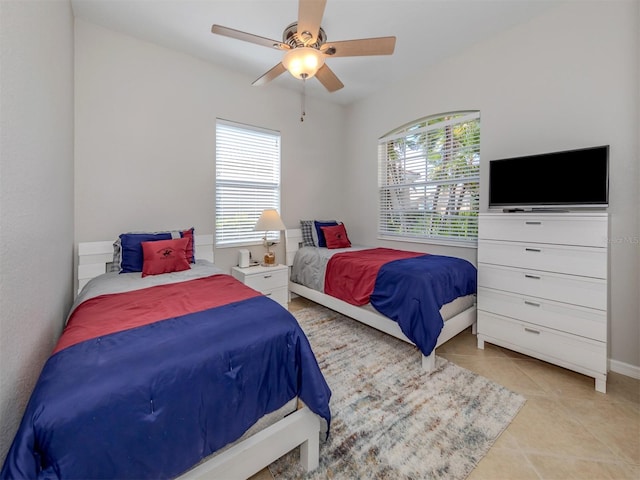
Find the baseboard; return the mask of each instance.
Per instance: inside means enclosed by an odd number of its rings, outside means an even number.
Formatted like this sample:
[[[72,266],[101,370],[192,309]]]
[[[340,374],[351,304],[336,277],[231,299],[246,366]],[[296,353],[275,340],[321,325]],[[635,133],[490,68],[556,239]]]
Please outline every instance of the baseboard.
[[[640,366],[636,366],[632,365],[622,362],[610,359],[610,370],[617,373],[637,379],[640,379]]]

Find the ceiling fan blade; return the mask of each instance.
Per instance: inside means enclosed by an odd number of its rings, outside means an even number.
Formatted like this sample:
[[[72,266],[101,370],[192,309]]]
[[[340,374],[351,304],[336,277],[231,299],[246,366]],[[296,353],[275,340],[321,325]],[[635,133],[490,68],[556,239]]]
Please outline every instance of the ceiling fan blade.
[[[338,90],[344,87],[343,83],[342,83],[330,68],[325,64],[317,71],[315,76],[329,92],[333,92]]]
[[[260,86],[264,85],[268,83],[286,71],[286,69],[282,63],[279,63],[263,75],[257,79],[252,83],[252,86]]]
[[[332,42],[328,42],[321,46],[321,51],[327,55],[333,57],[363,56],[378,55],[389,55],[393,53],[395,48],[396,37],[390,36],[388,37],[382,37],[342,41]]]
[[[241,31],[226,27],[214,24],[211,29],[212,33],[221,35],[240,40],[276,49],[281,50],[287,50],[291,48],[289,45],[278,41],[255,35]]]
[[[300,38],[302,40],[307,44],[315,43],[317,38],[325,8],[326,0],[299,0],[298,13],[298,22],[297,31]],[[308,31],[308,34],[303,33]]]

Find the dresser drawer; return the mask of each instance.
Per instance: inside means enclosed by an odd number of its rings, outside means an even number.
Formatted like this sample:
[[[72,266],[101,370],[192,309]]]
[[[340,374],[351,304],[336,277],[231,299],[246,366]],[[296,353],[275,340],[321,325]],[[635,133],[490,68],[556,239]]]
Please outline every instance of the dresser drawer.
[[[606,374],[607,370],[607,360],[606,343],[574,336],[535,325],[529,323],[495,315],[478,310],[477,329],[479,340],[486,341],[568,368],[587,374],[591,373]]]
[[[607,310],[607,287],[606,280],[530,270],[524,270],[520,269],[479,263],[478,268],[478,283],[479,287],[491,288],[528,296],[541,298],[596,309]]]
[[[288,270],[279,269],[271,272],[270,271],[262,272],[258,274],[246,275],[244,279],[244,283],[254,289],[264,293],[280,287],[287,288],[288,284]]]
[[[478,242],[478,262],[553,272],[559,272],[567,274],[598,278],[607,278],[607,249],[592,247],[577,247],[557,245],[483,240]]]
[[[604,310],[591,309],[543,299],[483,288],[479,288],[477,299],[479,310],[504,316],[560,331],[603,342],[607,340],[607,316]]]
[[[479,239],[485,239],[570,245],[583,246],[596,246],[603,247],[607,245],[608,229],[607,215],[582,216],[561,214],[542,215],[530,214],[486,214],[481,216],[479,228]]]

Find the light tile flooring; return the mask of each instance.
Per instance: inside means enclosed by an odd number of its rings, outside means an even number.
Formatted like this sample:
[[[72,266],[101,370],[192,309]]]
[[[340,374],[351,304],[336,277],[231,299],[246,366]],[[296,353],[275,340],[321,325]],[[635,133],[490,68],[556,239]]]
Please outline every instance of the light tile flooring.
[[[563,479],[640,479],[640,380],[609,372],[606,394],[595,392],[594,379],[487,343],[484,350],[477,349],[475,336],[468,329],[439,348],[436,353],[460,366],[484,376],[524,396],[528,400],[522,409],[468,478],[472,480]],[[312,303],[299,297],[290,303],[289,310],[294,311]],[[265,468],[251,480],[271,480],[271,474]]]

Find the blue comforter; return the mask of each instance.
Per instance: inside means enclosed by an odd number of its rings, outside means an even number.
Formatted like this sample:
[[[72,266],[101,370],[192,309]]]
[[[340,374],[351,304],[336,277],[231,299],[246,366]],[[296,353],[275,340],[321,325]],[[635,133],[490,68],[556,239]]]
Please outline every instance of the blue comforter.
[[[381,313],[397,322],[405,335],[416,344],[424,355],[429,355],[435,347],[444,323],[439,311],[442,306],[461,296],[475,294],[477,289],[477,269],[469,262],[460,258],[437,255],[425,255],[413,258],[397,260],[386,263],[379,270],[370,300],[371,304]]]
[[[297,395],[315,413],[330,422],[329,399],[331,393],[320,371],[307,339],[294,318],[276,302],[262,296],[108,335],[95,341],[82,342],[55,353],[44,366],[0,475],[4,479],[170,478],[179,475],[213,452],[239,437],[262,416],[277,409]]]

